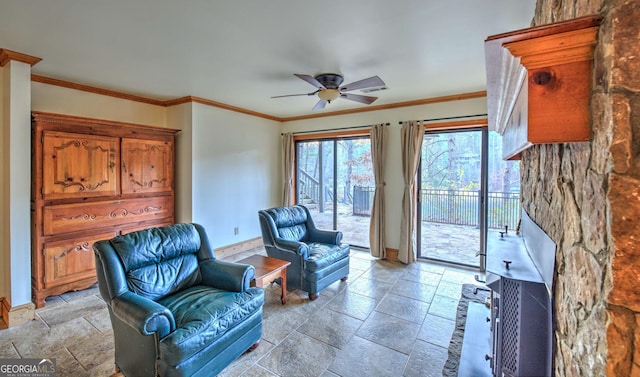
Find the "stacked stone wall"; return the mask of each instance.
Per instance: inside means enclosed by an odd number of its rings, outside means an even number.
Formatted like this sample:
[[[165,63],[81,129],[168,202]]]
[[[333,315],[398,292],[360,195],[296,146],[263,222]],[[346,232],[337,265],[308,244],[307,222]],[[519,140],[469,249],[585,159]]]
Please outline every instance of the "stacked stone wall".
[[[532,24],[536,26],[588,15],[600,15],[604,18],[599,31],[594,57],[593,86],[591,105],[593,139],[588,143],[572,143],[534,146],[522,154],[521,180],[523,207],[557,244],[555,284],[555,354],[554,367],[556,376],[623,376],[640,375],[640,303],[640,233],[637,229],[640,222],[640,20],[640,1],[634,0],[538,0]]]

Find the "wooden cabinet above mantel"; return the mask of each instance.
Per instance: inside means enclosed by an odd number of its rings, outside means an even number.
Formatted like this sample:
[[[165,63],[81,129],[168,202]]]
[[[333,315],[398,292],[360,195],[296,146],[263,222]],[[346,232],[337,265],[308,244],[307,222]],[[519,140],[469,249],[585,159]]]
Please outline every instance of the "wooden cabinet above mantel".
[[[584,17],[569,21],[536,27],[488,37],[485,42],[485,51],[487,78],[487,98],[489,129],[500,133],[503,137],[503,159],[519,159],[521,152],[534,144],[558,143],[587,141],[591,139],[590,98],[591,92],[593,51],[600,21],[600,17]]]

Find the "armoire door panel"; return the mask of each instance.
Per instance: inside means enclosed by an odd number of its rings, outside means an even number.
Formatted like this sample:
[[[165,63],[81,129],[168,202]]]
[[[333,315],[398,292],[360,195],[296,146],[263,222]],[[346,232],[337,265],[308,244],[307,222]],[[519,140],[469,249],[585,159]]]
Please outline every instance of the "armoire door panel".
[[[44,235],[52,235],[93,229],[97,227],[108,227],[138,222],[169,218],[173,216],[173,203],[171,197],[154,197],[152,198],[120,200],[88,203],[54,205],[45,207],[43,212],[44,230]]]
[[[173,187],[173,150],[172,143],[163,141],[122,138],[122,167],[121,172],[122,194],[145,193],[155,193],[170,192]]]
[[[43,183],[42,194],[44,199],[57,199],[83,197],[112,196],[120,193],[117,180],[119,175],[119,146],[117,138],[78,134],[51,132],[44,131],[43,136]]]
[[[46,288],[68,283],[79,279],[95,277],[95,263],[94,254],[92,248],[94,243],[100,240],[113,238],[117,234],[114,232],[109,232],[95,235],[48,243],[44,243],[44,262],[45,266],[44,281]]]

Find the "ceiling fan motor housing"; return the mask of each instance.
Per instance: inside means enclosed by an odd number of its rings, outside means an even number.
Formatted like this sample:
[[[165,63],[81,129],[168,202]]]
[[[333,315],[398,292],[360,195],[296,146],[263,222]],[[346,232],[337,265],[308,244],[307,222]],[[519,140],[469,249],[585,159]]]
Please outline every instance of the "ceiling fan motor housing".
[[[336,74],[320,74],[316,76],[314,78],[326,88],[329,89],[338,89],[344,79],[343,76]]]

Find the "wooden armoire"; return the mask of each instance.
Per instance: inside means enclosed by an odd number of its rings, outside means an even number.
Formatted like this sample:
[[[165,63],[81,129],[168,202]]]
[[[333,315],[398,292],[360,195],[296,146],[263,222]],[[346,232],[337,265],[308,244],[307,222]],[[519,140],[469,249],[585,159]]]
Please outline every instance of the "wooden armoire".
[[[179,130],[37,112],[32,112],[32,248],[32,295],[37,308],[44,306],[46,297],[89,287],[96,282],[94,256],[92,248],[94,242],[137,230],[174,223],[174,187],[175,135]]]

